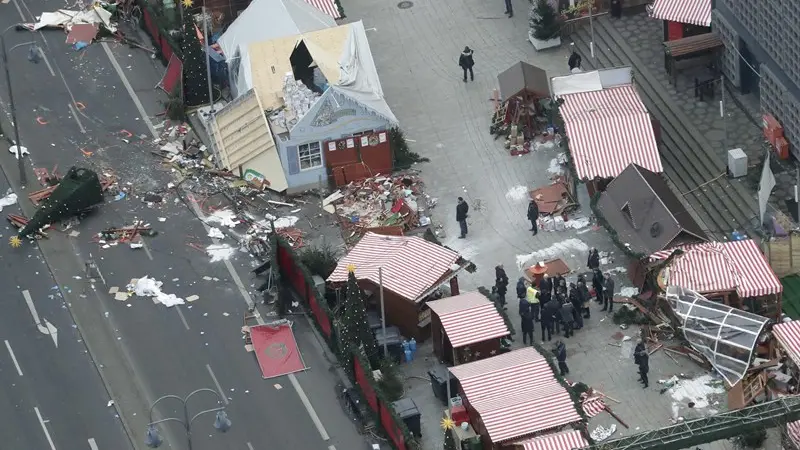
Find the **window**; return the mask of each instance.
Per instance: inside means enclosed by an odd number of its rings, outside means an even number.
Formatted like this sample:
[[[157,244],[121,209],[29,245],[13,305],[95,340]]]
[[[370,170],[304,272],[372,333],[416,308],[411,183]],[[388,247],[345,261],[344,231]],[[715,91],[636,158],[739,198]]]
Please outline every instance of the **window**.
[[[298,145],[298,152],[300,171],[311,169],[322,166],[322,160],[321,147],[319,142],[313,142],[308,144]]]

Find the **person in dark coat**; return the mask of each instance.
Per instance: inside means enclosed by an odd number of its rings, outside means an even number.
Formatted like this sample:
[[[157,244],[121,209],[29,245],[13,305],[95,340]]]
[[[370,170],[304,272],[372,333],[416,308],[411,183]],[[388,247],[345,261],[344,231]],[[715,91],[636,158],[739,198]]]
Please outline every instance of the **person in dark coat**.
[[[571,43],[570,46],[571,54],[568,60],[568,65],[571,73],[575,69],[581,69],[582,59],[580,55],[576,52],[574,43]]]
[[[570,301],[566,301],[561,305],[560,312],[560,317],[564,330],[563,336],[567,338],[572,336],[573,333],[572,330],[574,318],[574,307]]]
[[[595,298],[598,303],[602,303],[604,299],[603,291],[604,289],[604,278],[602,272],[598,269],[594,269],[592,277],[592,285],[595,292]]]
[[[527,314],[530,314],[530,303],[528,303],[526,298],[521,298],[519,299],[518,308],[518,312],[520,316],[521,317]]]
[[[560,373],[562,377],[569,374],[569,369],[566,363],[567,354],[566,353],[566,345],[561,341],[557,341],[555,348],[555,355],[558,362],[558,366]]]
[[[525,314],[521,315],[521,327],[523,338],[523,344],[533,344],[533,340],[534,324],[533,316],[529,311]]]
[[[614,18],[618,19],[621,18],[622,14],[622,0],[611,0],[610,9],[610,15]]]
[[[641,354],[645,349],[646,348],[643,340],[640,339],[640,340],[637,344],[634,350],[633,357],[634,355],[634,362],[637,366],[640,364]]]
[[[595,248],[591,248],[587,261],[587,266],[590,270],[594,270],[600,267],[600,259],[598,250]]]
[[[474,63],[473,54],[473,50],[466,46],[461,54],[459,58],[459,65],[463,71],[463,81],[467,83],[467,75],[469,71],[471,81],[474,81],[474,76],[473,69]]]
[[[649,381],[648,377],[649,369],[649,355],[645,347],[639,354],[639,360],[638,364],[640,377],[640,381],[645,389],[649,387]]]
[[[602,310],[603,311],[613,312],[613,299],[614,295],[615,285],[613,278],[611,278],[611,274],[607,272],[604,283],[603,292],[604,306]]]
[[[557,275],[553,278],[552,285],[554,290],[561,286],[562,282],[566,282],[565,278],[561,275]]]
[[[582,295],[580,291],[575,284],[571,284],[570,288],[569,297],[569,301],[573,307],[573,318],[575,325],[575,329],[581,329],[583,326],[583,317],[582,313],[584,300]]]
[[[526,298],[527,287],[526,286],[526,281],[524,277],[520,277],[516,285],[516,294],[518,298],[518,299],[523,300]]]
[[[469,207],[466,201],[462,197],[458,197],[458,204],[456,208],[456,219],[460,226],[460,231],[461,233],[459,237],[462,239],[466,237],[468,231],[467,224],[466,220],[468,216]]]
[[[544,328],[547,328],[548,338],[547,340],[550,341],[553,333],[560,334],[560,311],[561,303],[555,299],[553,299],[545,305],[542,311],[542,325],[543,331],[542,333],[544,342]]]
[[[583,316],[583,318],[588,319],[590,318],[590,312],[589,303],[591,299],[590,293],[585,281],[585,277],[582,275],[578,277],[577,285],[577,289],[580,296],[581,303],[578,310]]]
[[[527,214],[527,219],[531,222],[532,228],[529,230],[533,232],[533,236],[538,234],[538,225],[537,221],[539,217],[539,210],[538,205],[535,200],[531,199],[529,203]]]
[[[505,0],[505,5],[506,9],[505,14],[508,15],[509,18],[513,17],[513,8],[512,1],[510,0]]]
[[[553,279],[549,277],[549,275],[545,273],[542,278],[539,282],[539,286],[540,294],[543,295],[547,294],[551,294],[553,290]]]
[[[506,301],[506,297],[509,280],[507,275],[502,264],[495,267],[496,281],[495,285],[497,289],[497,292],[501,306],[505,309]]]

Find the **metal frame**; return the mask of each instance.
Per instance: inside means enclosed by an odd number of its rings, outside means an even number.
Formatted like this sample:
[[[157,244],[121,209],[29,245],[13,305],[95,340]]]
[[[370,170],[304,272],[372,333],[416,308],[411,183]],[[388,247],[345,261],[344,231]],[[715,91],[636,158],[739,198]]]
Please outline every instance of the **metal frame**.
[[[188,446],[189,450],[193,449],[192,440],[191,426],[195,419],[201,416],[209,413],[222,411],[226,409],[225,405],[219,407],[203,410],[191,416],[189,415],[188,404],[189,399],[196,394],[203,392],[211,392],[217,399],[218,403],[224,403],[222,397],[218,392],[208,388],[201,388],[189,393],[185,398],[175,395],[166,395],[159,398],[151,405],[149,413],[149,420],[148,427],[153,427],[158,424],[166,422],[177,422],[182,424],[187,437]],[[183,418],[169,417],[153,421],[153,412],[158,403],[167,399],[174,399],[180,401],[183,407]]]

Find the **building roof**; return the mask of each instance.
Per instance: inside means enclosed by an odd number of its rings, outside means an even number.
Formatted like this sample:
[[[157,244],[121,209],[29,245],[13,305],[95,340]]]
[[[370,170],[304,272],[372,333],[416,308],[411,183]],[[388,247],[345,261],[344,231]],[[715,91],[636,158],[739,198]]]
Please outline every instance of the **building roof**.
[[[753,240],[747,240],[724,242],[712,242],[687,245],[654,253],[650,259],[661,260],[668,258],[675,250],[681,249],[683,253],[675,258],[667,269],[665,278],[667,286],[678,286],[695,291],[701,294],[715,292],[736,291],[741,298],[754,297],[781,293],[784,288],[770,267],[758,246]]]
[[[335,19],[339,19],[343,17],[342,16],[336,4],[335,0],[304,0],[309,4]]]
[[[559,110],[564,121],[566,133],[569,139],[569,147],[578,177],[584,179],[616,177],[630,164],[634,163],[659,174],[663,169],[650,116],[632,84],[560,95],[563,102]]]
[[[492,302],[487,299],[484,295],[477,292],[469,292],[460,295],[427,302],[428,306],[438,317],[452,346],[456,348],[462,347],[491,339],[508,335],[509,331],[503,319]]]
[[[383,288],[412,301],[420,301],[422,295],[450,273],[452,267],[460,257],[459,254],[445,247],[429,242],[422,238],[409,236],[386,236],[368,232],[362,238],[348,254],[339,261],[336,268],[326,281],[335,282],[345,282],[348,277],[348,266],[355,266],[356,279],[367,280],[378,286],[379,280],[379,269],[382,268]]]
[[[572,430],[564,432],[546,435],[527,440],[517,443],[517,445],[522,446],[523,450],[568,450],[581,449],[585,447],[589,447],[589,443],[583,436],[581,432],[576,430]]]
[[[777,324],[772,328],[772,330],[776,337],[795,364],[800,365],[800,321],[790,321]]]
[[[499,74],[497,77],[502,98],[506,100],[524,91],[535,93],[543,97],[550,97],[549,79],[545,70],[522,61],[520,61]]]
[[[494,443],[522,438],[530,434],[581,421],[581,417],[569,393],[556,379],[547,359],[530,346],[501,355],[449,368],[450,372],[457,378],[469,403],[480,415],[489,436]]]
[[[683,203],[669,187],[664,177],[636,164],[631,164],[612,181],[601,195],[597,205],[604,218],[617,233],[620,241],[628,245],[632,251],[648,255],[678,245],[703,242],[709,240],[705,233],[685,208]]]
[[[712,0],[655,0],[651,12],[651,16],[658,19],[707,27],[711,27]]]

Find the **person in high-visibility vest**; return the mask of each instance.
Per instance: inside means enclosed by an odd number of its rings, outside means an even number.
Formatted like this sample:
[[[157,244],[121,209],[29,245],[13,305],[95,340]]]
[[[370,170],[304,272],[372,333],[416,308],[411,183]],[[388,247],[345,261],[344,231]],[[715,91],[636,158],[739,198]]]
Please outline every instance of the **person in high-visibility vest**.
[[[534,319],[534,321],[539,322],[539,312],[540,308],[539,291],[531,285],[528,285],[526,292],[526,300],[530,305],[531,313]]]

